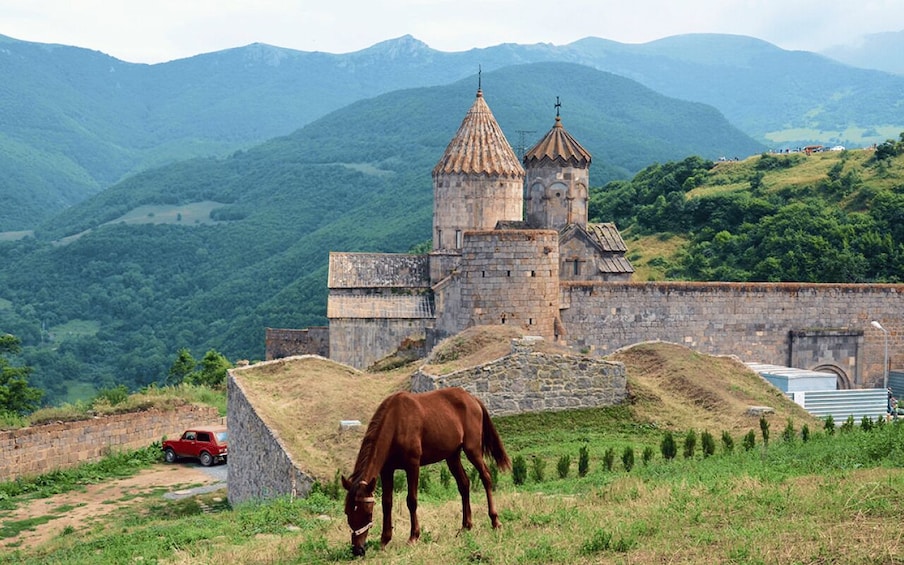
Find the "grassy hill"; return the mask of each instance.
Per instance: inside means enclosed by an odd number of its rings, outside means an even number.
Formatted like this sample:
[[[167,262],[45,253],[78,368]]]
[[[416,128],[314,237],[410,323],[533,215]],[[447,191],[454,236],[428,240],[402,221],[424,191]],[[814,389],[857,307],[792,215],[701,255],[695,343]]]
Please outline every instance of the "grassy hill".
[[[496,419],[503,437],[530,429],[539,432],[545,422],[554,422],[563,434],[577,433],[599,449],[608,433],[602,423],[623,418],[617,428],[636,426],[659,430],[708,430],[717,436],[724,430],[738,437],[758,426],[758,417],[746,413],[750,406],[772,406],[776,411],[769,419],[783,424],[789,419],[817,430],[822,425],[787,397],[736,359],[703,355],[678,344],[650,343],[629,347],[606,358],[626,365],[630,401],[623,409],[580,411],[564,415],[536,414]],[[291,358],[245,368],[236,373],[255,408],[287,446],[294,460],[321,482],[331,483],[337,471],[349,474],[369,419],[383,398],[398,390],[408,390],[416,363],[386,373],[364,373],[317,357]],[[439,344],[426,361],[453,356],[459,360],[456,366],[472,366],[494,360],[510,352],[512,338],[523,333],[508,327],[473,327]],[[527,451],[539,456],[552,447],[517,441],[509,444],[510,454]],[[361,420],[362,427],[339,431],[339,420]],[[577,453],[579,444],[568,445]],[[647,441],[656,442],[655,433]]]
[[[423,533],[418,544],[406,544],[408,522],[404,492],[396,491],[393,508],[394,540],[380,551],[381,509],[377,504],[366,560],[379,563],[574,563],[628,562],[637,564],[723,562],[753,563],[844,562],[895,562],[902,551],[899,516],[904,509],[902,426],[892,424],[826,433],[781,394],[732,360],[701,355],[672,344],[645,344],[616,354],[628,369],[628,384],[635,393],[632,402],[622,407],[515,416],[494,419],[510,456],[526,460],[529,472],[523,484],[515,484],[511,473],[499,474],[495,496],[503,529],[490,529],[481,490],[471,492],[474,529],[460,533],[461,505],[455,485],[445,483],[437,465],[422,468],[418,511]],[[180,563],[343,563],[352,560],[342,501],[330,498],[333,461],[325,465],[327,481],[310,499],[291,501],[284,499],[229,508],[222,491],[170,501],[161,496],[162,488],[131,489],[121,499],[111,500],[90,520],[62,526],[65,509],[48,497],[43,511],[24,516],[17,509],[29,501],[29,494],[7,497],[0,521],[0,563],[104,563],[135,560]],[[304,362],[282,361],[255,375],[262,382],[280,380],[292,388],[296,383],[314,386],[312,397],[326,391],[334,401],[309,414],[301,394],[272,404],[288,435],[308,434],[314,448],[350,465],[353,455],[341,455],[333,439],[310,426],[348,414],[338,406],[355,395],[366,420],[383,391],[372,387],[380,379],[388,391],[401,376],[352,374],[334,364],[310,366]],[[757,432],[753,448],[744,449],[739,435],[759,427],[758,422],[736,421],[738,405],[766,400],[781,412],[767,418],[773,432],[767,446]],[[717,451],[704,457],[698,444],[693,454],[665,461],[657,448],[667,430],[680,440],[707,430],[717,436]],[[21,544],[18,534],[30,524],[57,523],[61,533],[40,544]],[[322,387],[313,374],[361,386],[361,395],[334,394],[341,387]],[[586,474],[576,471],[580,448],[589,450]],[[682,383],[706,384],[708,403]],[[725,448],[719,434],[723,430],[736,440],[732,451]],[[629,449],[638,456],[630,468],[624,461]],[[563,477],[558,471],[566,455],[570,459]],[[482,347],[472,347],[468,353],[479,356]],[[811,433],[803,439],[804,424]]]

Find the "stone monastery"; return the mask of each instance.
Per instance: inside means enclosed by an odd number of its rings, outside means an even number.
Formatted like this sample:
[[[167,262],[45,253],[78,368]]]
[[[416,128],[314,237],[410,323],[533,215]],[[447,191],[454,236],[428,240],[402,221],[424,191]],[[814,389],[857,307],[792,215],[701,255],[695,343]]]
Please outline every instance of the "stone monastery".
[[[405,338],[425,338],[428,347],[473,325],[513,324],[548,340],[567,341],[567,330],[559,317],[559,297],[561,281],[628,280],[634,270],[625,257],[626,246],[614,224],[587,224],[590,154],[564,129],[558,112],[551,130],[524,155],[522,167],[480,91],[433,171],[434,206],[433,225],[433,251],[426,255],[330,253],[329,278],[330,359],[363,368],[398,348]]]
[[[331,252],[329,259],[327,327],[302,330],[267,329],[267,359],[310,352],[362,369],[412,343],[425,343],[427,352],[440,340],[475,325],[516,324],[531,334],[589,353],[606,353],[637,342],[662,339],[710,353],[735,355],[745,361],[832,372],[838,376],[838,388],[856,388],[881,382],[884,369],[883,340],[891,337],[891,367],[897,362],[895,345],[904,330],[904,285],[772,283],[631,282],[633,267],[625,256],[626,245],[613,223],[588,224],[589,153],[564,129],[557,104],[554,126],[519,161],[478,88],[475,100],[433,171],[434,205],[432,251],[423,255]],[[871,321],[880,321],[887,335],[871,326]]]

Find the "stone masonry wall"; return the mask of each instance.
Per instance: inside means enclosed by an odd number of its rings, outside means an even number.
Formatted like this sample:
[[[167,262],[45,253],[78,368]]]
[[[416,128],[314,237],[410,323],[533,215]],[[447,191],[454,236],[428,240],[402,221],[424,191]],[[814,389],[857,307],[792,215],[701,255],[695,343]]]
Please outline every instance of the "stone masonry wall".
[[[305,497],[310,493],[315,480],[302,471],[289,455],[275,431],[269,428],[247,398],[241,383],[241,369],[229,370],[227,382],[227,415],[230,430],[228,498],[232,505],[254,500],[261,500],[286,495],[293,497]]]
[[[888,330],[890,365],[898,368],[904,360],[899,352],[904,336],[904,285],[770,283],[720,283],[652,282],[648,283],[563,283],[561,296],[562,320],[566,328],[568,345],[605,354],[621,347],[643,341],[660,340],[678,343],[710,354],[733,354],[746,361],[789,366],[791,332],[798,330],[830,330],[863,331],[862,376],[859,383],[854,375],[848,375],[854,386],[881,386],[884,358],[884,334],[870,324],[876,319]]]
[[[215,408],[190,405],[167,411],[153,410],[99,417],[87,420],[40,425],[9,431],[0,431],[0,481],[8,481],[20,477],[38,475],[99,460],[113,452],[140,449],[166,437],[178,437],[187,427],[223,423]]]
[[[555,319],[558,313],[559,287],[558,232],[551,230],[494,230],[466,233],[459,276],[461,308],[459,315],[457,332],[473,325],[512,324],[527,330],[532,334],[553,340]]]
[[[443,376],[436,376],[417,371],[412,380],[411,391],[420,392],[450,387],[461,387],[480,398],[493,416],[509,415],[527,412],[552,411],[609,406],[621,403],[626,398],[626,372],[623,364],[579,355],[565,355],[534,352],[531,343],[539,338],[514,339],[512,354],[496,361]]]
[[[265,341],[266,361],[296,355],[311,354],[329,358],[329,327],[322,326],[303,329],[286,329],[266,328]]]

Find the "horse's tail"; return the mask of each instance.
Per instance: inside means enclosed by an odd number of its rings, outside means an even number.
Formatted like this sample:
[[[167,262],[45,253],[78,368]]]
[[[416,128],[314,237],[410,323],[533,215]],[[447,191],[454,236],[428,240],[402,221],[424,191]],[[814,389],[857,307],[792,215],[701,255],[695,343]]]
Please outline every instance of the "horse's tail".
[[[511,469],[511,462],[506,452],[499,435],[493,423],[485,406],[481,403],[483,421],[482,430],[482,446],[484,455],[488,455],[492,457],[500,470],[505,471]]]

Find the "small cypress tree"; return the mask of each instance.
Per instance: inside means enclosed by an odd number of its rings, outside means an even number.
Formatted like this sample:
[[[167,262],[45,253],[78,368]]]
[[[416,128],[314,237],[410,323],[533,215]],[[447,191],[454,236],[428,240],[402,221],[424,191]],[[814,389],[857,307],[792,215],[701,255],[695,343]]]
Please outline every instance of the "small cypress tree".
[[[824,423],[824,429],[828,435],[833,435],[835,432],[835,424],[833,416],[830,414],[825,417]]]
[[[760,416],[759,424],[761,431],[764,446],[767,446],[769,441],[769,428],[770,426],[764,414]]]
[[[612,471],[613,469],[614,460],[615,456],[614,449],[610,447],[604,453],[603,458],[604,468],[608,471]]]
[[[452,477],[450,472],[446,466],[442,466],[440,470],[440,482],[444,490],[448,490],[450,486]]]
[[[840,427],[840,433],[849,433],[854,431],[854,427],[855,423],[853,415],[849,415],[845,421]]]
[[[559,478],[564,479],[568,476],[570,469],[571,459],[570,455],[565,454],[560,457],[557,463],[557,470]]]
[[[622,462],[626,472],[630,472],[634,465],[634,451],[632,446],[626,446],[623,452],[622,457]]]
[[[660,444],[660,450],[664,459],[669,460],[674,459],[677,454],[677,445],[671,431],[667,431],[664,436]]]
[[[795,438],[795,431],[792,419],[789,418],[784,429],[782,433],[782,440],[787,443],[792,442]]]
[[[527,476],[527,465],[524,457],[520,455],[516,455],[512,462],[512,469],[513,483],[516,485],[522,485],[525,483]]]
[[[751,428],[744,437],[742,443],[743,446],[746,451],[750,451],[755,445],[755,433]]]
[[[693,457],[695,452],[696,442],[697,436],[695,431],[692,429],[687,432],[685,436],[683,446],[683,455],[685,459]]]
[[[580,477],[585,477],[589,470],[589,449],[586,444],[581,446],[579,452],[578,473]]]
[[[532,458],[531,476],[534,481],[538,483],[543,482],[545,478],[545,474],[546,462],[542,457],[536,456]]]
[[[801,437],[802,441],[806,443],[809,440],[810,436],[810,431],[808,426],[806,423],[802,426],[801,431]]]
[[[721,438],[724,453],[733,453],[734,442],[731,434],[727,430],[723,430]]]
[[[872,420],[868,415],[864,415],[861,420],[860,427],[861,431],[868,432],[872,430],[873,424]]]
[[[715,452],[715,441],[713,435],[707,431],[701,432],[701,446],[704,458],[713,455]]]
[[[645,466],[649,464],[653,457],[654,453],[654,449],[649,445],[644,447],[642,454],[642,461]]]

